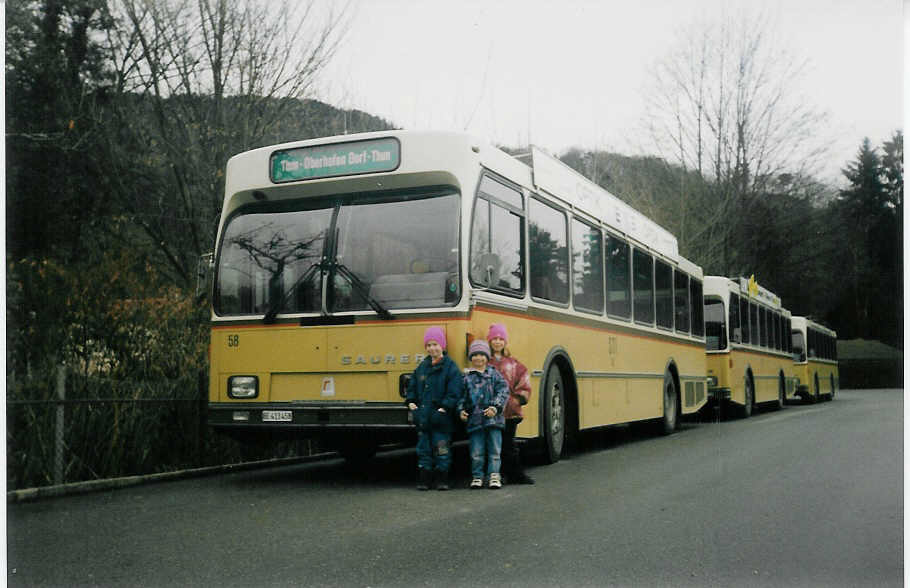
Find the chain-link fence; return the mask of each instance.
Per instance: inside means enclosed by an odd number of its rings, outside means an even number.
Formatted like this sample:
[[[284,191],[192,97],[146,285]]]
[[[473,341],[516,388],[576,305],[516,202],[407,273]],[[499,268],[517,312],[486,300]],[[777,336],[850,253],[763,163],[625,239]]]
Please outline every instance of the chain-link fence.
[[[100,377],[84,376],[61,367],[56,373],[19,379],[9,376],[7,384],[7,490],[71,482],[160,472],[261,459],[310,454],[314,449],[308,441],[246,445],[213,433],[205,424],[207,383],[204,373],[176,380],[152,381],[118,381]]]

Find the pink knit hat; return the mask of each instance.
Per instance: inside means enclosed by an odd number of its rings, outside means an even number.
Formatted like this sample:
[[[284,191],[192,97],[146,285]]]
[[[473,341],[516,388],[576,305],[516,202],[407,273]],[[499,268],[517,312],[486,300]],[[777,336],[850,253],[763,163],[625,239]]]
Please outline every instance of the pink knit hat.
[[[446,335],[442,328],[437,326],[431,326],[426,329],[423,339],[424,347],[430,341],[436,341],[442,349],[446,349]]]
[[[496,337],[502,338],[506,342],[508,342],[508,336],[506,328],[503,324],[499,323],[493,323],[490,327],[487,336],[487,340],[489,341]]]

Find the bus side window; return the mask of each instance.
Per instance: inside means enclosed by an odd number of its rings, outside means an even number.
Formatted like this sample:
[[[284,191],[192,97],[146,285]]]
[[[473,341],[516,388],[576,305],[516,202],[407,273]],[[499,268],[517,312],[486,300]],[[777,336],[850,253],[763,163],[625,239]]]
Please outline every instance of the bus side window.
[[[573,296],[575,308],[592,312],[601,313],[604,305],[603,286],[603,255],[602,238],[600,230],[577,219],[572,219],[572,249],[571,258],[573,262]]]
[[[738,343],[742,343],[742,329],[740,325],[740,301],[739,296],[735,294],[731,294],[730,299],[729,317],[728,317],[731,333],[731,341]]]
[[[563,212],[533,197],[530,202],[529,233],[531,296],[564,304],[569,303],[569,268],[566,218]]]
[[[630,260],[629,245],[621,239],[610,235],[607,238],[606,254],[605,258],[607,283],[607,311],[609,315],[628,320],[631,316],[631,303]]]
[[[672,267],[658,259],[655,262],[655,287],[656,309],[656,318],[657,326],[669,329],[673,329],[673,290]]]
[[[689,290],[688,286],[689,276],[681,271],[675,271],[675,286],[674,290],[676,331],[687,333],[690,331],[690,318],[689,295]]]
[[[750,328],[750,341],[752,345],[758,346],[760,341],[760,333],[761,325],[759,319],[758,307],[755,303],[751,302],[749,304]]]
[[[692,334],[699,337],[704,336],[704,317],[703,294],[703,287],[702,282],[694,278],[690,278],[690,301],[692,321]]]
[[[483,177],[476,200],[471,232],[470,275],[471,281],[476,285],[520,294],[524,292],[524,275],[523,266],[524,250],[522,196],[519,191],[487,176]]]
[[[649,254],[637,248],[633,248],[633,308],[635,321],[644,324],[653,324],[654,318],[654,302],[653,285],[654,281],[653,270],[653,259]]]

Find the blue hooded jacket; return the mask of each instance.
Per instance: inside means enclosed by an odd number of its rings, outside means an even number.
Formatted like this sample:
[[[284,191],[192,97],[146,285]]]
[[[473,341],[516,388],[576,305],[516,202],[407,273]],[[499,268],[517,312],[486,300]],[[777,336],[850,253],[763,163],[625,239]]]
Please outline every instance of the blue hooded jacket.
[[[443,360],[433,366],[431,357],[427,356],[418,366],[409,381],[405,403],[415,403],[418,407],[414,415],[414,422],[420,432],[432,430],[453,433],[457,404],[463,393],[463,377],[458,367],[448,355],[443,355]],[[445,414],[438,412],[439,407],[446,410]]]
[[[509,396],[509,389],[508,384],[501,374],[494,368],[488,365],[483,373],[470,369],[464,376],[464,383],[465,389],[458,406],[459,413],[462,409],[469,414],[466,426],[467,432],[471,433],[480,429],[490,427],[505,428],[504,408]],[[495,417],[484,417],[483,412],[488,406],[494,406],[497,410]]]

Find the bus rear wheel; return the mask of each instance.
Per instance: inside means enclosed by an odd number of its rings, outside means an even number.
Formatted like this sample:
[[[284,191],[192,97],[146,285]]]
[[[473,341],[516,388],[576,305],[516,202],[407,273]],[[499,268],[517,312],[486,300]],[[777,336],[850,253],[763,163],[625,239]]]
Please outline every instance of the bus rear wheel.
[[[751,377],[747,375],[745,380],[744,391],[744,404],[741,409],[741,414],[742,418],[748,418],[752,416],[754,401],[754,389],[752,379]]]
[[[565,428],[566,422],[564,382],[559,368],[554,365],[550,367],[547,374],[543,400],[544,404],[544,440],[545,444],[544,459],[551,464],[560,460],[564,446],[566,433]]]
[[[664,435],[668,435],[674,432],[678,426],[677,393],[674,377],[669,373],[666,373],[664,378],[663,387],[663,409],[664,413],[661,422],[660,432]]]

